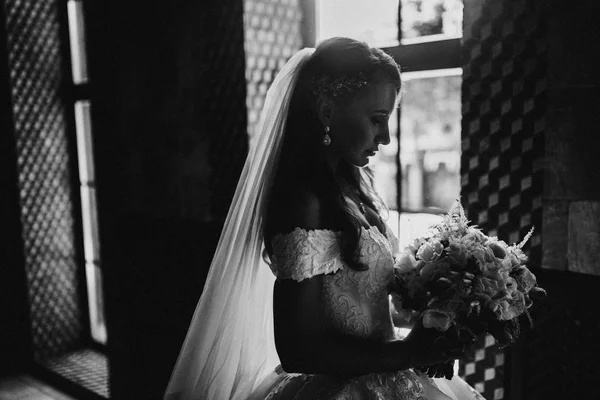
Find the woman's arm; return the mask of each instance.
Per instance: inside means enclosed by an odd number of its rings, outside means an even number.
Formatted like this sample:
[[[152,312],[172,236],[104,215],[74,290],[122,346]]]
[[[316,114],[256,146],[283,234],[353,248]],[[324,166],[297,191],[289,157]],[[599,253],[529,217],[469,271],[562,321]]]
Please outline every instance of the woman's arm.
[[[321,293],[323,276],[316,276],[301,282],[289,280],[277,281],[274,293],[275,341],[283,369],[287,372],[316,373],[348,375],[357,375],[375,372],[387,372],[446,362],[463,354],[451,348],[432,348],[432,341],[420,340],[416,335],[410,336],[403,341],[383,342],[341,335],[327,327]]]
[[[318,275],[300,282],[289,279],[277,280],[274,290],[274,314],[275,342],[284,371],[292,372],[338,374],[360,374],[401,370],[413,367],[443,363],[456,354],[448,351],[456,349],[440,348],[432,349],[431,342],[421,340],[417,334],[411,334],[405,340],[387,343],[342,335],[328,327],[322,293],[323,285],[323,275]],[[323,211],[318,196],[300,186],[289,185],[286,190],[282,190],[271,205],[268,232],[289,232],[296,227],[307,229],[335,229],[328,217],[332,213]]]

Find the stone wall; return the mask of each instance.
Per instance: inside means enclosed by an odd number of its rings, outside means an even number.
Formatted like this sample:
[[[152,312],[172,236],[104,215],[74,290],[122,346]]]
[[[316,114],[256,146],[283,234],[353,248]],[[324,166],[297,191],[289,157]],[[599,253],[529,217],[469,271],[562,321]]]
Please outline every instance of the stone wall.
[[[546,156],[544,183],[544,240],[543,267],[559,270],[600,275],[600,60],[598,47],[600,33],[595,22],[600,14],[600,4],[592,1],[568,1],[554,0],[545,3],[543,9],[548,22],[548,106],[545,150]]]

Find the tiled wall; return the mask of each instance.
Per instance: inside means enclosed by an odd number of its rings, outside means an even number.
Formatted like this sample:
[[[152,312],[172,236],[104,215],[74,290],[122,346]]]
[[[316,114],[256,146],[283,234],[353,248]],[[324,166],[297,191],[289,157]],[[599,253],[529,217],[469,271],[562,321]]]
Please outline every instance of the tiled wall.
[[[501,0],[464,0],[464,35],[462,40],[463,72],[462,100],[463,106],[462,119],[461,198],[469,218],[488,234],[510,243],[519,242],[533,226],[538,229],[525,248],[530,257],[530,268],[539,267],[542,244],[542,213],[544,134],[546,105],[547,57],[546,26],[537,8],[538,0],[518,0],[509,2]],[[491,336],[480,339],[474,351],[468,353],[461,363],[460,374],[489,400],[511,399],[509,387],[511,372],[506,351],[499,348]]]
[[[0,23],[6,26],[12,112],[15,134],[22,223],[25,261],[30,309],[31,333],[33,341],[33,352],[38,361],[61,355],[81,345],[84,331],[81,292],[78,273],[77,205],[72,186],[72,156],[68,125],[70,111],[65,96],[65,83],[64,38],[61,34],[61,14],[57,2],[7,1],[5,5],[6,19]]]
[[[548,291],[547,300],[538,300],[531,310],[535,326],[522,332],[520,340],[502,353],[481,343],[481,348],[472,355],[473,371],[479,371],[494,355],[504,354],[502,391],[488,392],[489,383],[496,384],[483,373],[473,385],[484,384],[486,399],[508,398],[512,400],[593,398],[597,377],[596,363],[600,353],[596,338],[600,335],[600,313],[597,309],[600,268],[600,177],[600,83],[598,49],[600,31],[595,23],[600,15],[600,3],[591,1],[535,0],[502,1],[498,0],[465,0],[465,32],[463,51],[465,61],[463,93],[463,201],[472,220],[502,239],[514,242],[533,224],[538,231],[525,249],[530,255],[530,267],[538,277],[538,283]]]
[[[302,47],[301,25],[302,15],[300,0],[244,0],[244,20],[246,64],[246,75],[247,91],[246,104],[248,112],[248,131],[249,137],[253,136],[255,132],[268,88],[279,70],[292,55]]]

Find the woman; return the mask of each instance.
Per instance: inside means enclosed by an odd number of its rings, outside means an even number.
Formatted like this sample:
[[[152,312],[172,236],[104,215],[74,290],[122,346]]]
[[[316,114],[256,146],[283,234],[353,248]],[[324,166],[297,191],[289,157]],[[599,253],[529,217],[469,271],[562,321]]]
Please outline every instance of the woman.
[[[438,399],[482,398],[459,378],[447,382],[414,372],[413,368],[448,363],[462,354],[463,349],[455,345],[440,345],[435,331],[416,329],[404,340],[396,340],[390,313],[389,293],[393,279],[393,258],[398,245],[383,221],[369,175],[362,169],[380,147],[389,143],[388,120],[397,103],[401,82],[397,64],[384,52],[348,38],[334,38],[321,43],[316,50],[300,50],[281,70],[268,93],[257,140],[252,146],[201,298],[165,397],[169,399]],[[268,277],[265,259],[278,280]]]

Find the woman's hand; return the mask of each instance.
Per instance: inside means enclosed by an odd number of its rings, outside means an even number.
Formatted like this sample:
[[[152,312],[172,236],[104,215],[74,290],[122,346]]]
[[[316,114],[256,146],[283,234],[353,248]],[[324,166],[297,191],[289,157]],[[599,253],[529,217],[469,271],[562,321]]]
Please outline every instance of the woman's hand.
[[[440,331],[433,328],[425,328],[419,319],[408,336],[403,340],[409,344],[411,356],[410,361],[411,367],[428,367],[440,365],[445,365],[453,363],[455,359],[461,358],[464,354],[467,348],[466,344],[448,339],[446,332]],[[443,372],[448,372],[446,367]],[[438,374],[442,372],[435,371]]]
[[[392,318],[394,326],[401,328],[412,328],[416,321],[419,314],[417,311],[402,308],[401,298],[395,293],[390,294],[390,306]]]

